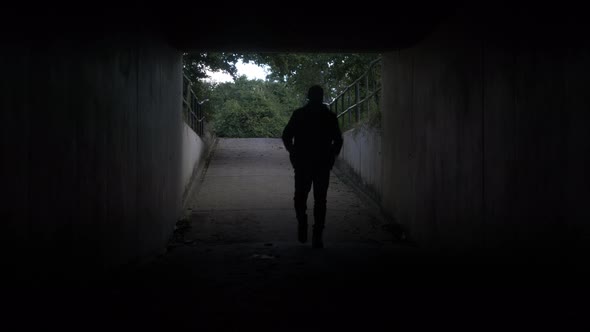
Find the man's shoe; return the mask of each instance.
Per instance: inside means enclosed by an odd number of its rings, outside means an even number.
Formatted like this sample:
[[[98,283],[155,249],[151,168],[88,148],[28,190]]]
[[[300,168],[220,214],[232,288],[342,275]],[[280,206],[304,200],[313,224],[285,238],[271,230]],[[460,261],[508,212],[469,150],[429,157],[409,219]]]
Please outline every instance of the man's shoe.
[[[315,248],[319,249],[324,247],[322,237],[323,229],[321,229],[314,227],[313,231],[312,240],[312,247]]]
[[[300,222],[298,225],[298,238],[299,242],[304,243],[308,242],[307,241],[308,226],[307,223]]]
[[[307,216],[306,214],[302,214],[297,216],[298,224],[298,238],[299,242],[303,243],[307,243],[308,233],[308,225]]]

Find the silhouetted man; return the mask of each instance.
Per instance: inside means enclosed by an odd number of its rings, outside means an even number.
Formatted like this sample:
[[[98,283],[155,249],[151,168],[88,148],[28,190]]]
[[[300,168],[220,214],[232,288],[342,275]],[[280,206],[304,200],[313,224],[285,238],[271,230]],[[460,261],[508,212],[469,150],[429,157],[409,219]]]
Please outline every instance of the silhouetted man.
[[[305,106],[294,111],[288,123],[283,132],[282,138],[285,146],[290,155],[290,159],[295,171],[295,186],[294,205],[298,222],[298,240],[304,244],[307,240],[307,199],[313,183],[314,197],[314,220],[312,242],[314,248],[323,248],[322,233],[325,225],[326,209],[326,200],[330,174],[336,158],[342,147],[343,141],[336,115],[323,103],[323,90],[320,86],[316,85],[310,88],[308,92],[308,102]]]

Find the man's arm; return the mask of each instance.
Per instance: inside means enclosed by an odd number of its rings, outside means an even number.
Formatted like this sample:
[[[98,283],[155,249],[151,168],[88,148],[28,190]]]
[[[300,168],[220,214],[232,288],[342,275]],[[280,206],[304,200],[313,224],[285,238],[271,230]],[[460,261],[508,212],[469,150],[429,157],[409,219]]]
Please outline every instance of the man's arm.
[[[284,129],[282,135],[282,140],[286,149],[289,153],[293,152],[294,143],[293,145],[293,139],[295,135],[295,112],[294,112],[291,117],[288,123]]]
[[[333,143],[332,147],[332,151],[334,155],[334,157],[338,156],[342,148],[343,144],[343,140],[342,135],[336,115],[333,116],[332,126],[331,130]]]

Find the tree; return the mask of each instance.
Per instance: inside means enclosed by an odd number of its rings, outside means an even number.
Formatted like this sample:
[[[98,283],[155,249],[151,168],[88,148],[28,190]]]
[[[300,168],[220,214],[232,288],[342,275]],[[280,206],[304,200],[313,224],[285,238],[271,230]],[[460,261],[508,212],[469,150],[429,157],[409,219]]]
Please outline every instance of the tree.
[[[237,70],[235,66],[239,59],[243,57],[243,54],[218,52],[211,52],[207,53],[183,53],[183,65],[185,73],[191,81],[195,83],[203,79],[208,77],[206,70],[208,69],[212,71],[224,71],[231,75],[235,79],[237,74]]]
[[[267,65],[271,68],[270,80],[284,83],[292,87],[299,94],[304,95],[308,87],[314,84],[321,84],[325,88],[328,98],[334,98],[338,93],[366,71],[370,62],[378,58],[379,54],[372,53],[360,54],[333,54],[319,53],[315,54],[307,53],[290,54],[274,53],[214,53],[188,53],[184,55],[184,66],[186,75],[195,83],[207,77],[206,68],[215,71],[219,70],[227,72],[236,80],[237,70],[235,66],[240,59],[246,63],[252,62],[258,65]]]
[[[271,74],[269,79],[274,81],[283,82],[291,86],[300,94],[304,94],[311,85],[316,84],[322,85],[325,89],[327,98],[332,99],[341,91],[364,73],[365,73],[371,62],[379,57],[379,54],[372,53],[364,54],[283,54],[269,53],[263,54],[258,53],[245,55],[242,61],[250,61],[260,65],[268,65],[271,69]]]
[[[366,72],[371,62],[380,56],[376,54],[300,54],[254,53],[198,53],[184,55],[185,74],[194,82],[192,86],[200,100],[209,99],[204,108],[207,121],[212,122],[216,133],[223,137],[279,137],[290,116],[291,111],[303,105],[305,101],[308,87],[317,83],[324,87],[327,101],[332,100],[345,88]],[[237,77],[236,63],[240,60],[245,63],[252,62],[256,64],[269,66],[271,71],[266,80],[249,81],[244,77]],[[214,71],[219,70],[229,73],[234,79],[234,83],[209,83],[204,80],[207,76],[206,69]]]
[[[219,137],[279,137],[291,114],[291,111],[300,105],[294,93],[283,83],[258,80],[248,80],[244,75],[236,79],[234,83],[220,83],[212,90],[210,101],[215,107],[215,112],[212,119],[214,130]]]

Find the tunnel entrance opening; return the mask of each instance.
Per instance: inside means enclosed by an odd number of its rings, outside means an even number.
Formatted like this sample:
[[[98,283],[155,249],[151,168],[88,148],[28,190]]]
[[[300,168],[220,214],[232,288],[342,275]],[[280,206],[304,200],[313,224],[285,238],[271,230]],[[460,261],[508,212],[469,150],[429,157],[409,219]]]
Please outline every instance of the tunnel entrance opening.
[[[184,213],[166,253],[161,259],[128,277],[131,284],[148,285],[170,283],[187,286],[181,292],[192,301],[181,312],[195,316],[193,309],[198,308],[199,318],[210,323],[218,312],[228,312],[242,321],[260,323],[260,313],[273,312],[269,320],[276,324],[295,326],[300,323],[287,319],[287,314],[320,312],[325,313],[348,312],[345,302],[368,303],[375,314],[384,309],[374,300],[376,291],[389,298],[391,264],[413,261],[413,249],[400,241],[392,231],[390,221],[383,216],[378,206],[361,192],[344,170],[336,167],[330,177],[324,238],[325,249],[313,249],[310,242],[298,243],[296,217],[293,204],[294,176],[288,153],[279,137],[293,109],[303,106],[309,85],[323,83],[327,92],[326,103],[337,100],[332,109],[346,117],[339,119],[345,136],[359,130],[360,126],[372,126],[369,114],[378,114],[378,95],[366,92],[377,85],[370,81],[379,79],[378,75],[366,76],[361,85],[353,85],[369,69],[379,72],[373,66],[379,54],[262,54],[261,58],[276,65],[281,71],[271,72],[265,80],[249,80],[238,75],[233,82],[198,82],[198,73],[188,73],[189,79],[202,85],[195,84],[194,89],[203,93],[199,100],[206,100],[204,115],[217,139],[207,164],[187,199]],[[142,292],[158,295],[175,302],[180,301],[175,294],[161,294],[157,290],[140,288]],[[314,198],[311,192],[307,204],[310,225],[314,223],[313,210]],[[197,59],[220,60],[224,55],[200,54]],[[350,121],[349,110],[355,117],[362,112],[356,123]],[[191,67],[189,55],[185,55],[185,69]],[[246,132],[244,125],[263,130]],[[345,147],[343,155],[354,154]]]
[[[307,100],[307,88],[318,83],[324,88],[324,103],[329,104],[332,111],[337,114],[343,131],[353,128],[359,122],[371,122],[377,126],[380,118],[379,99],[381,76],[380,53],[238,53],[210,52],[208,53],[185,53],[183,57],[185,80],[185,90],[192,89],[197,99],[203,101],[204,116],[210,124],[210,129],[219,137],[247,138],[264,137],[279,137],[293,110],[304,105]]]
[[[192,89],[199,100],[207,100],[203,105],[203,116],[212,135],[217,138],[215,148],[198,183],[194,184],[193,196],[187,197],[185,216],[174,239],[175,245],[206,243],[210,244],[294,242],[296,238],[296,223],[293,201],[294,184],[293,169],[280,137],[292,111],[305,105],[308,86],[319,83],[326,88],[324,101],[338,117],[340,126],[346,137],[363,128],[379,128],[380,54],[324,53],[184,53],[185,89]],[[337,175],[331,177],[328,196],[328,220],[333,220],[332,231],[327,231],[326,236],[335,243],[342,241],[347,243],[392,242],[397,234],[392,234],[392,229],[369,196],[359,191],[359,185],[351,175],[356,170],[347,163],[356,162],[361,156],[359,147],[348,148],[346,138],[343,155],[352,160],[340,162],[334,170]],[[265,67],[266,77],[250,80],[247,72],[239,70],[239,62],[249,62]],[[231,75],[224,80],[210,78],[223,70]],[[308,197],[308,214],[313,215],[313,192]],[[376,144],[377,137],[363,144]],[[375,158],[373,167],[380,162]],[[376,155],[379,149],[372,149]]]

